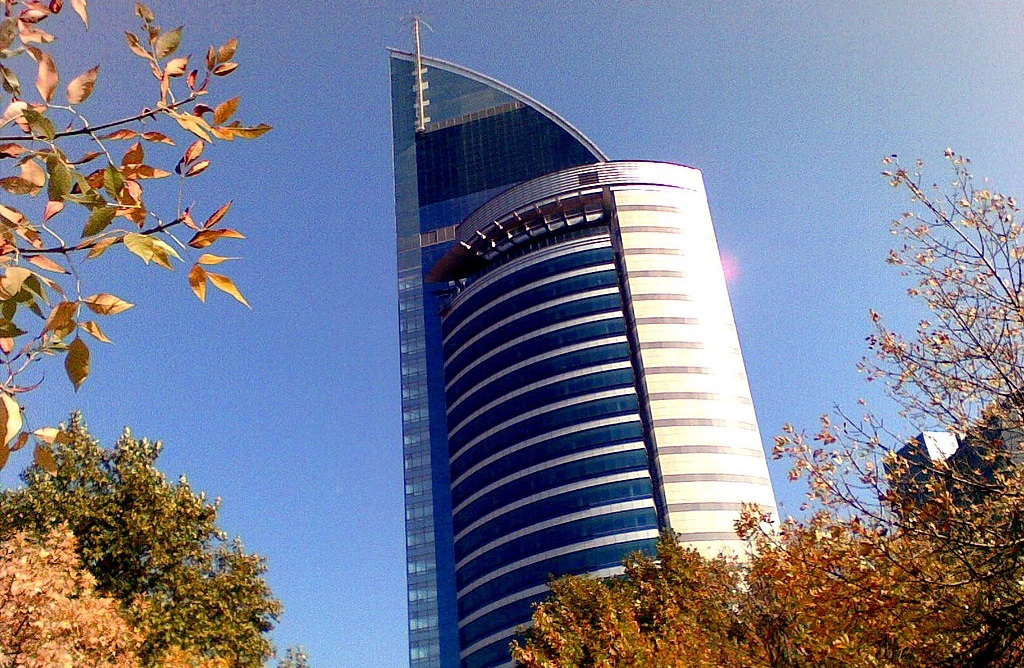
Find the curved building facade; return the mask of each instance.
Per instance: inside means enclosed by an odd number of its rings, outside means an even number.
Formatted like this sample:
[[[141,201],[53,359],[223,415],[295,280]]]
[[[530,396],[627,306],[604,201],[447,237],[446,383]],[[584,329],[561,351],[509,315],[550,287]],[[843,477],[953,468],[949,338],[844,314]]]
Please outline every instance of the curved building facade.
[[[398,237],[411,665],[480,668],[509,665],[508,643],[546,593],[550,577],[570,573],[616,575],[626,554],[653,550],[660,529],[671,528],[686,543],[710,555],[741,549],[732,527],[743,502],[775,507],[700,171],[668,163],[608,161],[589,140],[542,105],[504,85],[449,63],[394,51],[392,61]]]

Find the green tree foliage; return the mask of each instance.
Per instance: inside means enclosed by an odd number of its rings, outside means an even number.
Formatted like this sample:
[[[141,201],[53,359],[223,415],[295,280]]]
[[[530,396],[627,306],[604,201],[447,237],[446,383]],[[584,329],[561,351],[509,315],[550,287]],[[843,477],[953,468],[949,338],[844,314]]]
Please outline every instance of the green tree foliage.
[[[554,583],[552,599],[540,605],[523,643],[513,646],[516,660],[531,668],[724,665],[757,668],[883,667],[900,668],[1008,668],[1024,665],[1024,327],[1024,232],[1016,199],[975,185],[965,158],[947,150],[953,178],[945,187],[927,184],[920,160],[911,171],[889,158],[884,174],[892,186],[909,193],[913,207],[892,224],[902,243],[888,258],[911,282],[907,294],[923,303],[927,314],[910,337],[893,330],[872,310],[871,356],[860,364],[869,381],[882,384],[901,417],[900,435],[870,413],[856,419],[841,411],[822,417],[819,429],[810,436],[789,425],[776,440],[774,454],[793,463],[791,478],[808,480],[808,517],[768,529],[757,511],[747,511],[736,525],[750,547],[745,559],[707,561],[663,538],[657,560],[633,557],[623,578],[604,583],[571,577]],[[897,454],[909,436],[926,429],[948,431],[961,439],[961,452],[950,460],[909,459]]]
[[[97,591],[121,601],[126,617],[145,637],[139,653],[146,665],[154,665],[166,651],[176,647],[200,657],[225,659],[232,668],[256,668],[274,653],[266,636],[282,609],[264,581],[265,561],[259,556],[245,553],[239,540],[229,541],[216,524],[219,503],[193,491],[184,477],[172,484],[155,466],[162,444],[132,437],[127,431],[112,450],[105,449],[88,434],[80,416],[75,414],[53,441],[53,475],[37,465],[23,473],[24,486],[0,494],[0,538],[24,531],[41,534],[64,525],[76,536],[81,562],[96,580]]]
[[[183,262],[191,265],[186,278],[198,298],[204,301],[209,284],[248,305],[232,279],[209,268],[234,259],[207,251],[222,240],[245,238],[241,232],[223,225],[232,202],[208,208],[181,204],[193,201],[203,179],[213,178],[206,146],[212,142],[256,138],[271,129],[266,124],[247,125],[236,119],[239,97],[214,102],[206,99],[217,81],[236,71],[237,38],[209,48],[197,64],[181,54],[184,28],[162,29],[150,8],[136,2],[137,30],[126,32],[127,47],[154,82],[152,89],[140,86],[104,106],[117,110],[114,118],[95,118],[93,104],[105,93],[101,73],[116,64],[103,62],[71,77],[58,66],[62,46],[79,56],[93,48],[101,61],[108,46],[90,44],[90,33],[83,28],[71,44],[61,45],[46,28],[74,12],[71,22],[88,26],[87,0],[0,0],[0,189],[4,194],[0,211],[0,466],[10,451],[24,446],[29,437],[20,438],[20,409],[14,397],[38,386],[38,376],[23,375],[39,360],[62,356],[67,376],[77,390],[85,381],[91,370],[90,341],[110,342],[99,321],[133,307],[121,297],[86,285],[109,282],[114,273],[99,258],[109,251],[126,252],[146,263],[170,269]],[[163,212],[149,206],[146,197],[160,180],[176,183],[167,189],[178,204]]]

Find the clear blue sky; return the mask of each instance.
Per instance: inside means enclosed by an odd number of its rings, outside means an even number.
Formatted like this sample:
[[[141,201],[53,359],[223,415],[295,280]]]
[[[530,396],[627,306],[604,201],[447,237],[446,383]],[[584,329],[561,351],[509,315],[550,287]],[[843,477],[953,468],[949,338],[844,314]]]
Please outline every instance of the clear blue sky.
[[[230,269],[254,307],[251,312],[218,293],[201,306],[188,290],[184,272],[138,271],[131,261],[107,287],[138,305],[106,326],[117,345],[95,352],[93,377],[73,396],[59,366],[50,367],[45,387],[25,401],[35,424],[53,423],[80,406],[95,434],[110,444],[124,427],[166,442],[163,470],[223,498],[222,524],[271,561],[269,579],[287,609],[274,638],[278,645],[305,644],[317,668],[401,666],[406,662],[402,482],[388,69],[384,47],[411,44],[401,17],[418,8],[434,28],[423,38],[426,52],[494,76],[560,111],[613,158],[677,161],[703,169],[722,252],[739,268],[730,290],[764,440],[789,421],[814,430],[816,417],[836,403],[851,406],[866,389],[853,367],[862,354],[869,306],[900,322],[914,316],[897,276],[883,261],[889,244],[888,221],[908,206],[878,175],[883,154],[926,158],[943,181],[942,150],[949,145],[974,158],[976,171],[1007,192],[1024,193],[1021,12],[1010,3],[892,2],[822,3],[425,1],[255,2],[151,2],[165,28],[185,23],[187,49],[201,58],[207,44],[236,34],[241,40],[239,71],[219,84],[226,97],[242,94],[242,118],[276,126],[264,139],[218,151],[197,198],[204,213],[234,197],[229,221],[250,235],[236,250],[246,261]],[[130,1],[90,4],[95,22],[87,44],[79,30],[67,38],[83,68],[122,52]],[[784,511],[795,512],[801,497],[779,464],[773,471]],[[114,66],[104,66],[96,97],[139,81]],[[102,119],[110,108],[98,104],[92,114]]]

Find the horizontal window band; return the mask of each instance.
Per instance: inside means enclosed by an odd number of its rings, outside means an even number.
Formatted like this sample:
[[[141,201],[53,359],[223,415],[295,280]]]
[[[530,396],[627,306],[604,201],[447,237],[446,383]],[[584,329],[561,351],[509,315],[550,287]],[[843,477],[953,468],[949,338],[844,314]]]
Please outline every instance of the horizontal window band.
[[[685,213],[685,211],[679,207],[668,205],[642,204],[621,204],[616,206],[616,211],[656,211],[680,213]]]
[[[733,428],[750,431],[756,431],[758,427],[754,423],[739,421],[704,418],[666,418],[654,421],[654,428],[669,427],[714,427]]]
[[[630,225],[620,225],[620,232],[624,234],[633,232],[644,233],[657,233],[680,234],[684,234],[688,231],[680,227],[676,226],[636,225]]]
[[[632,293],[632,301],[692,301],[692,296],[687,294],[675,293]]]
[[[648,317],[639,317],[635,319],[636,325],[668,324],[691,325],[698,325],[700,321],[696,318],[666,316],[650,316]]]
[[[640,342],[641,349],[701,349],[705,348],[704,342],[681,341],[655,341],[651,342]]]
[[[684,400],[713,401],[722,401],[737,402],[745,404],[752,404],[751,398],[742,396],[727,396],[715,393],[697,392],[658,392],[648,394],[648,400],[653,401]]]
[[[662,269],[646,269],[642,270],[627,270],[627,276],[630,278],[678,278],[683,279],[687,278],[687,273],[683,271]]]
[[[661,247],[657,248],[623,248],[623,254],[627,256],[636,255],[669,255],[684,256],[689,254],[686,250],[680,249],[669,249]]]
[[[756,457],[760,458],[764,457],[764,453],[761,449],[747,448],[742,448],[730,446],[706,445],[676,445],[672,446],[657,446],[658,456],[697,454],[721,454]]]
[[[746,504],[735,502],[690,502],[684,503],[668,504],[668,512],[720,511],[734,511],[738,512],[744,509]]]
[[[688,366],[652,366],[650,367],[645,367],[643,371],[644,376],[660,374],[694,374],[713,375],[732,376],[739,379],[746,379],[745,373],[726,374],[722,374],[719,370],[706,367]]]
[[[699,482],[724,482],[741,483],[764,484],[769,483],[769,477],[726,473],[686,473],[684,474],[670,474],[662,476],[662,480],[663,484],[676,483]]]

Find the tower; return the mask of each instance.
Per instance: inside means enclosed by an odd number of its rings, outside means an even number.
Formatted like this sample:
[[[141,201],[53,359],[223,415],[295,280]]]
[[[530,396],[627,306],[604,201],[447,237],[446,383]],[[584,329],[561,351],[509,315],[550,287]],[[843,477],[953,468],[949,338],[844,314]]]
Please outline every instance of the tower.
[[[731,526],[743,502],[775,507],[700,172],[678,164],[611,161],[579,131],[542,104],[488,77],[440,60],[397,51],[391,52],[411,665],[476,668],[509,664],[508,642],[546,592],[549,576],[570,573],[615,575],[628,552],[653,550],[660,528],[671,528],[687,543],[709,554],[740,548]]]

